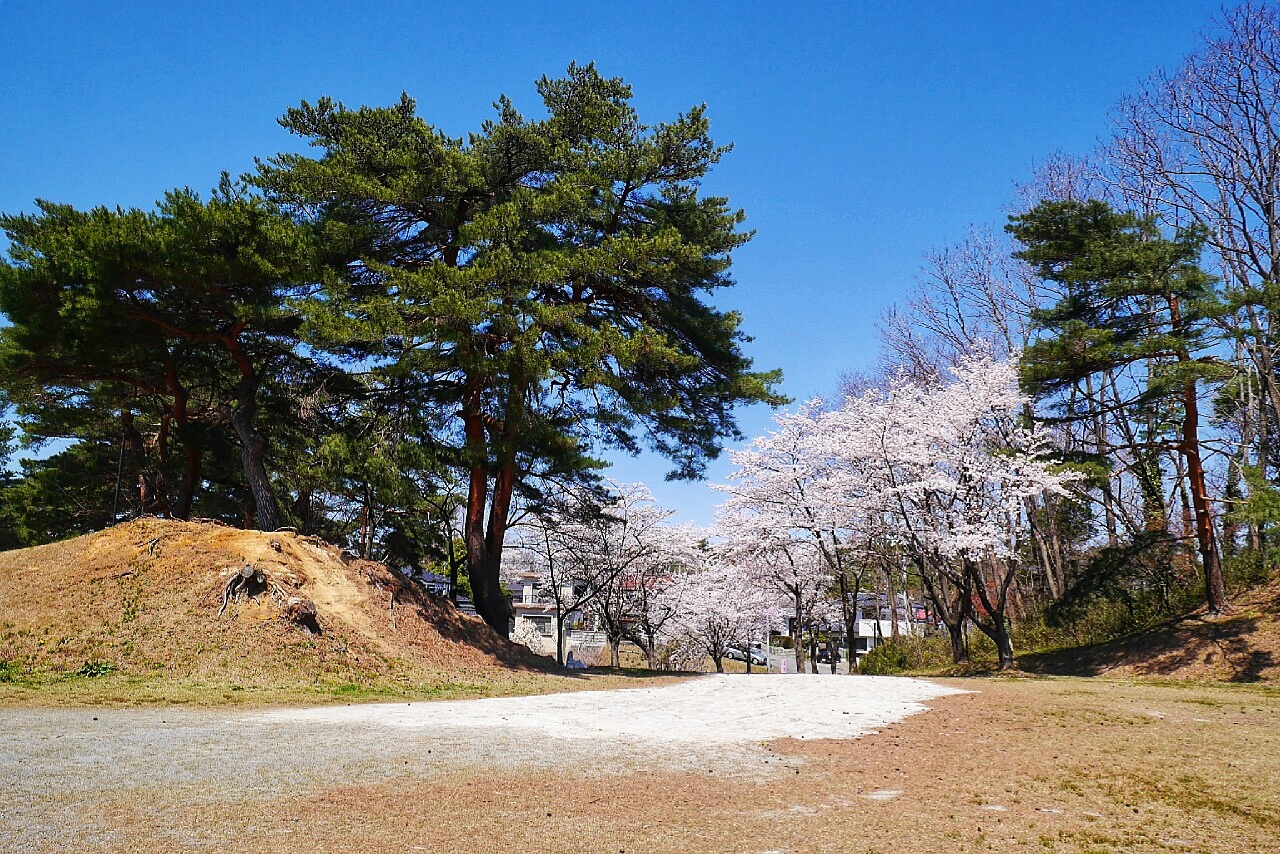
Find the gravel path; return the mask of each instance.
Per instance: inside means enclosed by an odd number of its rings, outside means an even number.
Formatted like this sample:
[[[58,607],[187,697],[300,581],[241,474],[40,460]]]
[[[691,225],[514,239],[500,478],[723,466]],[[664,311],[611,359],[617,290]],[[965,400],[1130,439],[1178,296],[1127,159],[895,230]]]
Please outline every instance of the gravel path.
[[[166,811],[197,802],[234,804],[249,799],[295,795],[334,786],[430,779],[475,768],[564,767],[569,762],[584,773],[625,773],[645,768],[708,769],[731,775],[762,775],[761,742],[782,738],[853,738],[925,709],[923,702],[958,690],[919,680],[884,677],[757,675],[707,677],[665,687],[465,701],[361,705],[249,712],[140,709],[0,711],[0,850],[22,851],[111,844],[111,830],[97,822],[100,806],[121,797],[146,803],[160,823]]]

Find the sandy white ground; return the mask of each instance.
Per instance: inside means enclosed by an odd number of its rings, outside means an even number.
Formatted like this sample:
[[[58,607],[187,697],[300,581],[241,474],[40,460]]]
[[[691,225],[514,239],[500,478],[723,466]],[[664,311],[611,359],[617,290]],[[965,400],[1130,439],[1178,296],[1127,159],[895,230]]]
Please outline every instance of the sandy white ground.
[[[919,680],[885,677],[751,674],[699,678],[666,687],[466,701],[363,705],[257,712],[168,708],[0,710],[0,851],[79,850],[112,845],[116,833],[102,817],[106,802],[139,803],[161,828],[195,804],[231,804],[312,795],[336,787],[386,784],[409,785],[457,774],[569,768],[582,775],[613,775],[645,770],[697,772],[763,781],[798,772],[805,759],[775,755],[761,743],[778,738],[853,738],[924,709],[928,699],[961,691]],[[171,841],[179,848],[210,845],[208,837],[175,832]]]
[[[262,714],[265,721],[415,728],[496,728],[566,739],[638,740],[706,745],[764,741],[781,738],[855,738],[925,709],[923,701],[962,691],[922,680],[891,677],[746,674],[710,676],[666,687],[430,703],[365,705],[276,711]]]

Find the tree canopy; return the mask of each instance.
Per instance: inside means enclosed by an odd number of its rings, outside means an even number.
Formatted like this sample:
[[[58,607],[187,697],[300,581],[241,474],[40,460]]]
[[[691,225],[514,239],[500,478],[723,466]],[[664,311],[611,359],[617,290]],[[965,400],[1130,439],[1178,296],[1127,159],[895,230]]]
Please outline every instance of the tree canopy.
[[[278,203],[317,221],[339,276],[315,323],[325,342],[377,367],[381,376],[409,376],[424,405],[445,416],[444,434],[469,482],[464,534],[476,606],[493,627],[505,633],[510,610],[498,585],[498,569],[513,498],[536,495],[540,479],[588,477],[604,448],[636,452],[646,445],[673,460],[672,478],[698,477],[725,437],[738,437],[733,407],[753,401],[776,402],[776,373],[755,373],[741,348],[740,316],[713,308],[705,297],[729,284],[730,253],[750,237],[739,229],[744,217],[720,197],[700,195],[699,182],[727,150],[712,143],[704,108],[696,107],[667,124],[643,125],[630,103],[631,91],[621,80],[602,77],[593,66],[569,66],[567,77],[537,82],[546,116],[526,119],[505,96],[496,103],[496,116],[465,139],[451,138],[419,117],[408,96],[392,107],[350,109],[326,99],[289,110],[280,123],[322,151],[319,157],[284,153],[261,163],[255,181]]]
[[[393,106],[350,109],[325,97],[289,110],[280,123],[318,151],[270,156],[241,182],[226,178],[206,202],[190,190],[172,191],[151,211],[38,204],[37,214],[0,219],[11,240],[8,262],[0,265],[0,308],[13,325],[0,332],[0,368],[28,444],[60,439],[96,445],[38,465],[82,484],[88,504],[111,508],[111,482],[123,484],[132,511],[188,516],[200,502],[268,530],[290,522],[315,531],[358,528],[361,552],[368,553],[380,526],[399,553],[453,542],[445,497],[465,493],[462,532],[477,610],[505,635],[511,613],[498,576],[507,525],[523,503],[538,504],[548,484],[592,483],[608,452],[653,450],[672,461],[672,478],[699,478],[726,438],[740,438],[733,410],[743,403],[777,403],[778,373],[753,371],[737,313],[715,309],[709,297],[728,285],[732,252],[748,240],[743,214],[700,184],[729,148],[713,143],[702,105],[660,124],[641,123],[628,85],[589,66],[571,65],[564,77],[539,79],[540,115],[528,119],[502,96],[493,117],[464,138],[451,137],[421,118],[407,95]],[[434,535],[415,521],[434,515]],[[120,472],[108,470],[117,446]]]
[[[1015,256],[1031,264],[1040,276],[1063,287],[1060,301],[1032,314],[1033,323],[1043,334],[1023,354],[1022,373],[1030,389],[1042,395],[1073,389],[1089,376],[1109,374],[1108,383],[1117,387],[1114,371],[1138,364],[1145,373],[1127,401],[1143,407],[1176,406],[1181,429],[1172,444],[1186,464],[1209,607],[1216,613],[1228,607],[1201,450],[1197,385],[1202,379],[1223,375],[1220,366],[1200,356],[1215,338],[1211,321],[1218,308],[1212,277],[1198,266],[1205,231],[1195,226],[1165,239],[1153,218],[1115,211],[1103,201],[1082,202],[1045,202],[1010,221],[1009,230],[1024,248]],[[1148,477],[1152,506],[1161,506],[1159,478]],[[1154,447],[1163,439],[1152,429],[1143,444]]]
[[[60,437],[106,441],[123,434],[132,478],[143,485],[142,510],[188,517],[214,441],[210,434],[229,426],[241,445],[242,478],[253,498],[251,514],[263,529],[279,528],[282,519],[266,461],[270,441],[288,428],[264,428],[259,412],[273,398],[288,412],[299,391],[317,380],[318,363],[299,347],[305,300],[315,292],[318,278],[310,232],[225,177],[207,202],[189,190],[172,191],[153,211],[96,208],[88,212],[40,201],[38,215],[0,217],[10,240],[10,264],[0,265],[0,308],[13,324],[0,332],[0,365],[25,430],[35,440]],[[148,464],[139,427],[149,425],[156,431]]]

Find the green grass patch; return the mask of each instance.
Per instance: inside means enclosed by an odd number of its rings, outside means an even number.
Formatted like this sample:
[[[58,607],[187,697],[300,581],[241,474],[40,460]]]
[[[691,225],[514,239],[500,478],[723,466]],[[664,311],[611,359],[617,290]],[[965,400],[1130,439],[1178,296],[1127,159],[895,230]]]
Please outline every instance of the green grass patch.
[[[24,683],[27,679],[27,675],[19,662],[5,659],[7,660],[0,660],[0,684],[11,684]]]
[[[83,678],[96,678],[108,675],[116,671],[117,667],[114,663],[97,660],[91,660],[86,662],[71,675]]]

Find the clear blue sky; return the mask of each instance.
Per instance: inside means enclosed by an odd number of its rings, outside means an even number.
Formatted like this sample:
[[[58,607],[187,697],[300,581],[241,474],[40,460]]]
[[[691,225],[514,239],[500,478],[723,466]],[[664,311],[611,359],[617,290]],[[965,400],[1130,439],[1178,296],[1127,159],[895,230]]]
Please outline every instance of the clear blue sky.
[[[737,146],[705,185],[745,210],[757,236],[735,259],[737,286],[717,303],[743,311],[758,367],[784,369],[784,392],[798,399],[832,390],[840,373],[869,366],[875,358],[874,324],[879,312],[914,281],[923,253],[959,239],[971,223],[998,222],[1017,182],[1054,150],[1084,152],[1106,133],[1110,106],[1156,69],[1178,65],[1222,6],[1201,0],[1037,2],[662,2],[638,3],[336,2],[67,2],[0,0],[0,211],[28,211],[36,197],[80,205],[150,206],[169,187],[211,188],[221,170],[249,171],[254,159],[297,145],[274,121],[289,105],[327,95],[353,105],[390,103],[407,90],[424,118],[456,136],[478,127],[498,94],[507,93],[529,114],[538,109],[533,80],[561,72],[571,60],[596,62],[603,72],[631,83],[642,118],[661,121],[696,103],[708,103],[714,137]],[[660,460],[619,461],[614,477],[648,482],[661,499],[692,521],[708,522],[717,497],[701,485],[665,485]],[[742,421],[749,434],[768,429],[768,411],[744,411]],[[729,467],[720,463],[711,474],[721,480]]]

